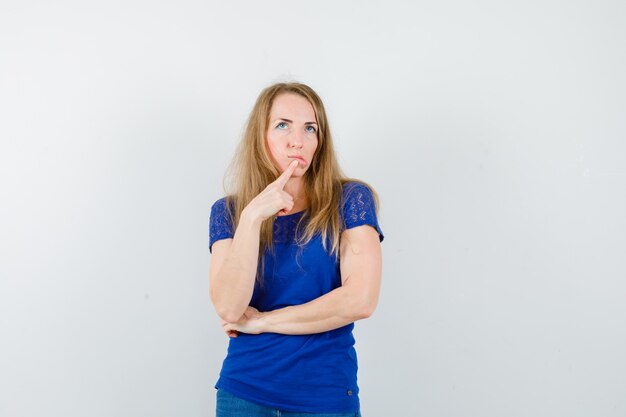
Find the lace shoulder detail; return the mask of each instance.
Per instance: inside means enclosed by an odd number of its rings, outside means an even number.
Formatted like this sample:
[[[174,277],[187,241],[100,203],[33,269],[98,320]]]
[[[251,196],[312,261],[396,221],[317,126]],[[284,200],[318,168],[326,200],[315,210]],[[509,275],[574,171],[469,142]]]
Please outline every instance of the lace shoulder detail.
[[[211,248],[213,243],[218,240],[228,238],[232,238],[234,234],[232,221],[226,205],[226,197],[223,197],[215,202],[211,207],[209,221],[209,251],[211,252]]]
[[[363,184],[356,182],[350,182],[343,185],[342,206],[342,215],[344,229],[348,229],[362,225],[368,224],[375,228],[378,232],[380,241],[383,242],[384,235],[378,223],[377,215],[373,195],[369,187]]]

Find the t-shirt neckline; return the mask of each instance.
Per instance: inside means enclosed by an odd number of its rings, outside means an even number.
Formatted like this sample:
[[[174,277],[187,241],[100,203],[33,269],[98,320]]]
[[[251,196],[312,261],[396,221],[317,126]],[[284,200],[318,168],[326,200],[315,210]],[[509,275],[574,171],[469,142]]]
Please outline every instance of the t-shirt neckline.
[[[276,218],[287,218],[289,217],[303,214],[307,209],[306,209],[296,212],[280,216],[276,216]]]

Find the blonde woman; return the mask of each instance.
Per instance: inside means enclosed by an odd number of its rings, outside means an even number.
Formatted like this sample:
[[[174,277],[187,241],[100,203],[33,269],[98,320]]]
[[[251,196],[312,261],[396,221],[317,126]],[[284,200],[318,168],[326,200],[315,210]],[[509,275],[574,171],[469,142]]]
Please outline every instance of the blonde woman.
[[[217,384],[217,417],[298,416],[360,416],[359,388],[357,384],[357,361],[352,330],[355,321],[369,317],[375,309],[379,296],[382,268],[381,243],[384,237],[377,220],[378,196],[367,183],[344,176],[337,162],[324,106],[318,95],[307,85],[293,82],[271,85],[262,91],[255,104],[231,166],[234,170],[234,188],[212,205],[209,219],[210,297],[230,341]]]

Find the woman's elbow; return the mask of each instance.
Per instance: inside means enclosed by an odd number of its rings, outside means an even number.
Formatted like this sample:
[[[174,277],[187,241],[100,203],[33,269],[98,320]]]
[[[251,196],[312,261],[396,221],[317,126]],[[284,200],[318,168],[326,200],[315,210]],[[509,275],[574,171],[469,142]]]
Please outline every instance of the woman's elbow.
[[[239,321],[243,315],[243,313],[240,314],[236,312],[227,312],[219,316],[228,323],[235,323]]]
[[[352,314],[355,316],[355,320],[359,320],[369,318],[374,312],[376,308],[378,301],[378,294],[372,291],[357,290],[356,287],[354,291],[350,296],[351,302],[352,300],[350,309]]]
[[[228,323],[234,323],[238,321],[239,321],[244,313],[244,311],[239,312],[232,309],[226,308],[221,308],[215,307],[216,312],[219,317],[223,320]]]
[[[238,321],[244,313],[246,306],[242,309],[233,308],[232,303],[221,302],[212,291],[211,294],[211,301],[215,310],[216,314],[223,320],[229,323],[233,323]]]
[[[374,312],[376,308],[377,303],[376,302],[368,301],[370,302],[365,302],[360,305],[356,312],[357,316],[357,320],[366,319],[370,317]]]

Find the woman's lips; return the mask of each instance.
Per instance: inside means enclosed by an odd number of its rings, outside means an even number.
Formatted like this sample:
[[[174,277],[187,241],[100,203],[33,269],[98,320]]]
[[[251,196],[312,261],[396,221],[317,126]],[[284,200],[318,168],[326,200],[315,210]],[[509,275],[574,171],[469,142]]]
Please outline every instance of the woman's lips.
[[[295,159],[299,161],[301,165],[306,166],[307,164],[307,163],[303,158],[299,157],[288,157],[294,159]]]

